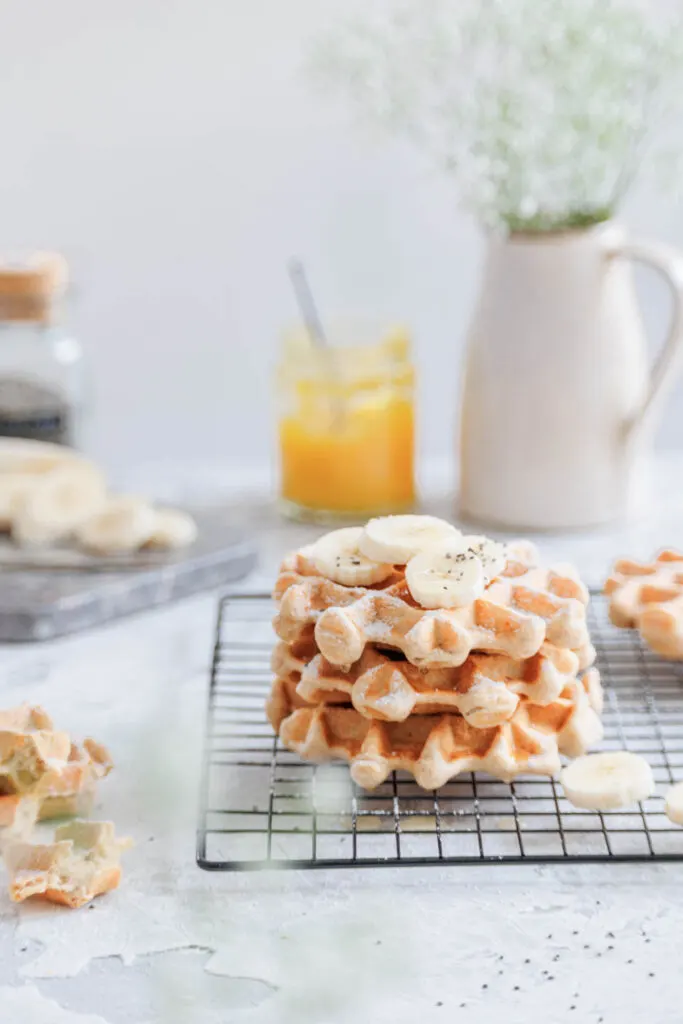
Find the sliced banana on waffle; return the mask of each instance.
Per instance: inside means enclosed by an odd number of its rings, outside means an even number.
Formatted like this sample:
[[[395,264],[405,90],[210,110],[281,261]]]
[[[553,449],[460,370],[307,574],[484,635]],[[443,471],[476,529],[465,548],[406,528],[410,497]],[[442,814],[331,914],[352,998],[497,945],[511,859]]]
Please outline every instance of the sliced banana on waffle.
[[[665,811],[669,819],[674,823],[679,825],[683,825],[683,781],[672,786],[668,791],[665,798]]]
[[[463,538],[468,552],[476,556],[481,562],[485,579],[487,584],[502,572],[506,565],[507,555],[505,546],[485,536],[467,536]]]
[[[504,546],[484,537],[469,537],[458,534],[451,539],[428,547],[410,560],[406,567],[406,582],[413,599],[425,609],[462,607],[470,603],[480,596],[490,581],[504,568],[506,560]]]
[[[323,536],[312,546],[311,557],[316,569],[325,577],[344,586],[367,586],[384,581],[394,572],[393,564],[374,560],[362,553],[359,544],[364,532],[363,528],[350,527],[337,530]]]
[[[37,477],[13,505],[12,524],[12,538],[22,546],[41,546],[53,543],[69,537],[101,508],[106,499],[106,482],[102,473],[93,465],[85,461],[80,462],[73,460]]]
[[[609,751],[601,753],[585,755],[576,759],[563,770],[560,777],[566,799],[576,807],[600,811],[623,808],[642,802],[652,795],[655,785],[651,767],[643,757],[627,751]]]
[[[430,546],[454,541],[461,536],[460,530],[443,520],[429,515],[396,515],[371,519],[361,533],[359,548],[366,557],[376,562],[404,565],[413,557]]]
[[[461,607],[470,603],[482,594],[487,584],[481,560],[464,546],[464,539],[460,538],[453,543],[430,548],[411,559],[406,567],[406,582],[412,597],[421,607],[429,609]]]

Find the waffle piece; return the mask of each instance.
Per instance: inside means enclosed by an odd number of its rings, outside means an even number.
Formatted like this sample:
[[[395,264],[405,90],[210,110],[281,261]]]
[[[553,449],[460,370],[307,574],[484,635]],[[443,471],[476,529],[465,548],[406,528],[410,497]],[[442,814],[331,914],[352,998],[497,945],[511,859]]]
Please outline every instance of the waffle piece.
[[[350,706],[350,698],[346,692],[340,691],[320,689],[309,699],[302,697],[298,691],[300,675],[294,675],[275,678],[265,706],[268,719],[274,730],[278,733],[281,722],[294,710],[301,708],[309,708],[315,704],[343,705]]]
[[[605,583],[604,591],[609,597],[609,612],[611,621],[618,627],[638,629],[645,642],[662,657],[673,660],[683,660],[683,554],[669,548],[661,552],[653,562],[645,564],[623,558],[616,562],[612,574]]]
[[[313,660],[319,652],[313,640],[311,638],[292,644],[281,641],[276,644],[271,655],[271,669],[276,676],[290,676],[295,675],[300,676],[309,662]]]
[[[10,843],[19,841],[28,840],[36,824],[40,810],[40,802],[37,798],[13,795],[0,797],[0,853]]]
[[[113,823],[75,821],[56,830],[54,843],[41,845],[26,843],[11,844],[3,853],[10,877],[9,889],[12,900],[19,902],[33,896],[73,908],[81,907],[96,897],[117,887],[121,878],[120,854],[132,844],[128,839],[115,839]]]
[[[312,706],[306,700],[297,694],[298,677],[275,677],[265,707],[267,717],[275,732],[279,732],[281,722],[295,710]]]
[[[266,714],[276,733],[283,719],[296,709],[310,706],[316,703],[349,705],[350,699],[347,691],[333,686],[321,687],[318,691],[310,690],[307,697],[297,691],[303,671],[308,663],[316,656],[317,650],[311,640],[292,645],[281,642],[276,645],[271,656],[271,665],[275,678],[266,705]]]
[[[559,753],[575,756],[603,737],[600,719],[601,692],[598,675],[593,669],[587,680],[571,682],[553,704],[542,707],[523,702],[510,720],[493,728],[475,728],[459,715],[414,716],[403,722],[391,723],[367,719],[354,709],[324,705],[297,709],[281,723],[280,736],[283,744],[306,760],[318,763],[338,758],[350,762],[352,779],[362,788],[373,789],[384,781],[393,770],[406,770],[425,789],[436,789],[452,778],[464,772],[484,771],[504,781],[510,781],[521,774],[556,775],[560,768]]]
[[[67,733],[54,730],[49,716],[40,708],[25,705],[0,713],[0,801],[10,798],[31,797],[39,802],[38,821],[73,813],[88,814],[93,802],[96,783],[112,769],[112,761],[106,749],[91,739],[86,739],[82,746],[72,743]],[[4,815],[11,815],[12,802],[4,803]]]
[[[546,706],[526,702],[525,706],[530,722],[538,728],[554,733],[557,737],[559,751],[568,757],[573,758],[583,755],[589,749],[601,741],[603,737],[603,728],[601,718],[604,702],[604,697],[599,672],[595,669],[591,669],[579,679],[573,681],[567,685],[557,700]]]
[[[494,726],[512,717],[522,696],[535,703],[548,704],[557,699],[562,691],[578,674],[578,658],[574,653],[545,644],[539,653],[521,662],[503,655],[473,654],[460,667],[421,670],[402,658],[398,660],[384,652],[369,647],[347,673],[329,662],[311,645],[300,645],[296,657],[285,643],[279,643],[273,655],[273,669],[278,675],[269,700],[269,718],[279,720],[291,709],[317,703],[352,704],[363,716],[388,721],[404,721],[412,714],[460,713],[473,726],[483,728]]]
[[[54,774],[57,766],[63,765],[68,759],[72,744],[67,733],[54,730],[48,717],[38,709],[23,707],[0,713],[0,794],[9,795],[31,792],[49,774]]]
[[[595,648],[592,643],[588,642],[574,651],[578,659],[579,665],[579,671],[583,672],[593,666],[597,656]]]
[[[428,611],[419,607],[411,597],[400,569],[384,583],[368,588],[348,588],[316,575],[305,549],[285,561],[274,592],[280,603],[273,625],[278,636],[290,644],[310,639],[313,631],[318,648],[332,664],[348,667],[360,658],[367,643],[401,650],[412,664],[427,668],[462,665],[472,650],[505,654],[518,659],[528,658],[538,652],[545,640],[557,647],[579,649],[589,644],[585,613],[588,593],[572,569],[566,566],[549,569],[531,566],[521,561],[509,560],[503,574],[490,584],[482,597],[463,608]]]
[[[14,708],[0,711],[0,732],[32,732],[44,730],[53,730],[53,724],[48,714],[41,707],[24,704]]]
[[[97,781],[109,774],[113,767],[113,763],[107,749],[92,739],[86,739],[82,745],[71,743],[67,759],[62,764],[56,764],[39,781],[32,793],[41,798],[40,821],[70,813],[82,813],[91,806]]]

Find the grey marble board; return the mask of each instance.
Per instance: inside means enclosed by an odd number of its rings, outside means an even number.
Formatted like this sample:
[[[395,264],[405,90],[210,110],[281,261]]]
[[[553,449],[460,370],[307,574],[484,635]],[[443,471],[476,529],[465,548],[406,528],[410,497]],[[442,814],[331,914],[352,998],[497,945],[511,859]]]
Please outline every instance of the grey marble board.
[[[199,527],[197,540],[191,547],[172,553],[144,553],[119,559],[98,560],[67,549],[30,556],[11,547],[9,540],[0,545],[0,642],[40,641],[86,629],[126,615],[234,582],[248,574],[257,562],[254,546],[230,522],[226,509],[213,508],[209,510],[191,510]]]

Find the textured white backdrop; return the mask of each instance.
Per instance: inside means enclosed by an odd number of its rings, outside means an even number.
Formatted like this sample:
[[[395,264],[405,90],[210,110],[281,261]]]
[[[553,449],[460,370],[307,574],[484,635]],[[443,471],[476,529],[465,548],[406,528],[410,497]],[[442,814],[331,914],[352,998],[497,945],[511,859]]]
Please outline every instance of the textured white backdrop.
[[[271,377],[280,325],[294,314],[284,263],[295,250],[305,257],[323,309],[379,314],[408,321],[414,327],[421,375],[421,448],[433,456],[450,452],[463,339],[483,248],[475,224],[458,212],[454,191],[408,151],[370,145],[352,128],[344,105],[317,96],[298,70],[306,40],[349,8],[353,0],[124,0],[94,4],[85,0],[0,0],[0,251],[33,245],[61,247],[71,257],[80,292],[71,319],[89,354],[95,401],[88,446],[115,466],[167,457],[226,459],[262,464],[269,457],[272,435]],[[633,198],[624,216],[635,229],[683,245],[683,207],[645,190]],[[664,287],[645,276],[640,281],[653,338],[662,337],[668,307]],[[683,390],[679,389],[668,409],[659,442],[669,446],[683,445]]]

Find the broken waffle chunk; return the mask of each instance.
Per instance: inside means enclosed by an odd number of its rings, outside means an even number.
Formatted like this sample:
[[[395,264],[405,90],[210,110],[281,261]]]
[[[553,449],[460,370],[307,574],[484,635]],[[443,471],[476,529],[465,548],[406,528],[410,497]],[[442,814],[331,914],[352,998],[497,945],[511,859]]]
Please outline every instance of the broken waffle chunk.
[[[41,809],[40,801],[34,797],[12,795],[0,797],[0,852],[10,843],[29,839],[33,830]]]
[[[120,859],[123,851],[133,845],[130,839],[116,839],[112,822],[96,822],[74,821],[57,829],[54,842],[50,844],[13,843],[3,852],[10,877],[9,892],[13,901],[18,902],[34,897],[73,908],[78,908],[90,902],[96,897],[117,887],[121,877]]]
[[[111,757],[105,748],[91,739],[86,739],[82,746],[73,743],[67,733],[54,730],[50,718],[41,708],[24,705],[0,713],[0,798],[31,796],[40,801],[38,820],[74,813],[88,813],[93,801],[96,782],[112,769]]]

